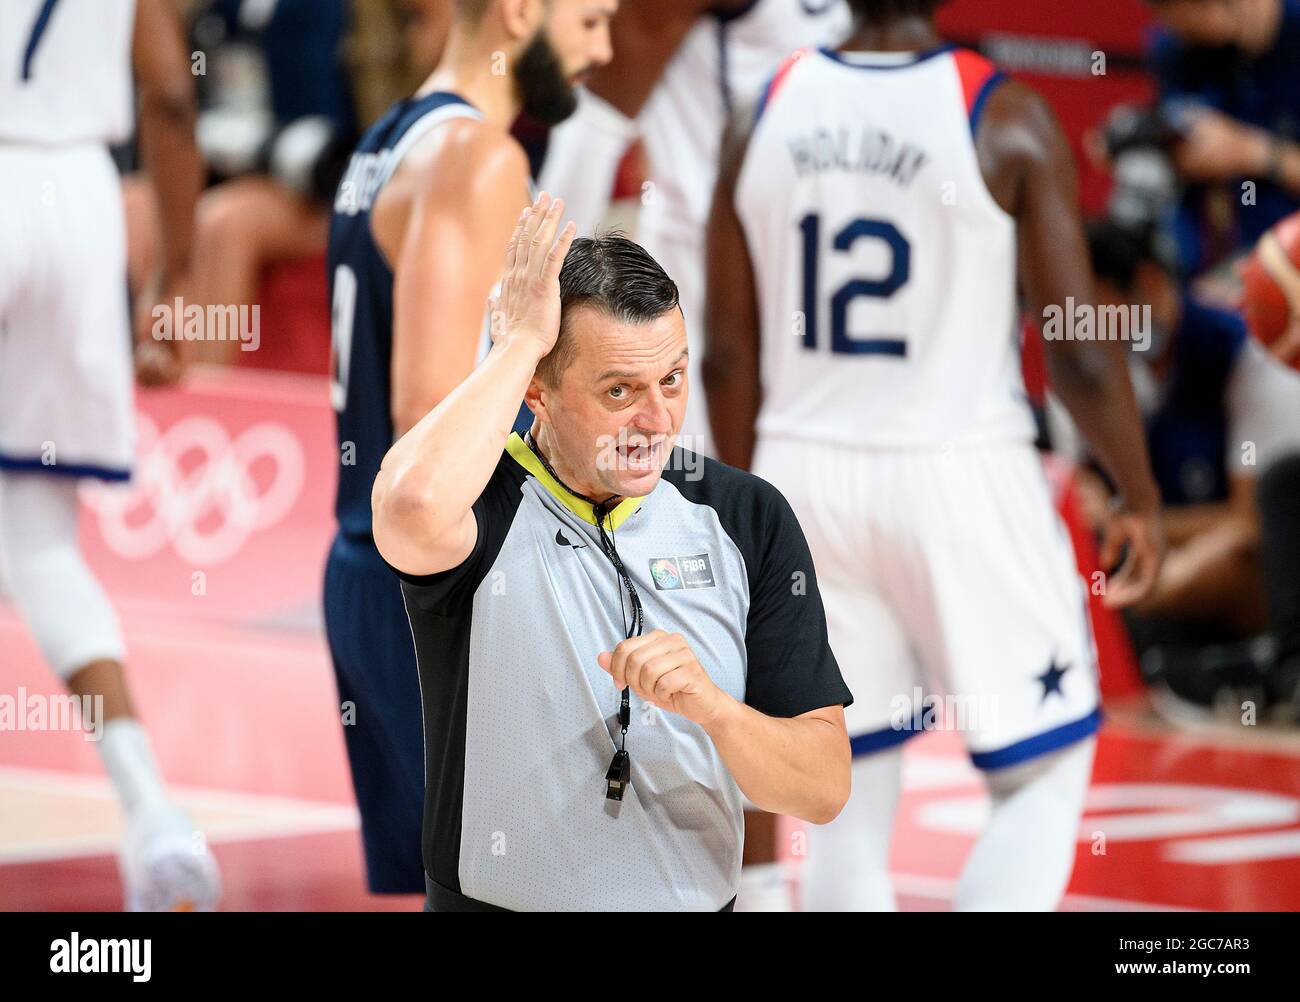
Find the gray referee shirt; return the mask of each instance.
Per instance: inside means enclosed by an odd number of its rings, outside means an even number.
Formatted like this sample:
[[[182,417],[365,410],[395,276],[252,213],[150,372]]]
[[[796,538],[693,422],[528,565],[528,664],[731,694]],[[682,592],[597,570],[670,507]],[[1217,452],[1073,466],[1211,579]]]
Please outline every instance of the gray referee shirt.
[[[426,577],[401,576],[421,678],[426,764],[423,854],[428,878],[442,890],[511,910],[718,910],[735,895],[741,871],[742,795],[704,729],[633,697],[627,745],[632,765],[630,786],[621,803],[605,799],[605,773],[619,742],[619,692],[596,658],[622,641],[631,610],[613,566],[601,548],[591,505],[572,495],[550,475],[518,435],[512,435],[494,473],[473,507],[478,529],[475,550],[457,569]],[[852,700],[831,650],[809,550],[794,515],[776,488],[749,474],[675,448],[660,483],[646,498],[624,499],[605,520],[644,606],[645,628],[681,633],[716,685],[764,714],[783,718]]]

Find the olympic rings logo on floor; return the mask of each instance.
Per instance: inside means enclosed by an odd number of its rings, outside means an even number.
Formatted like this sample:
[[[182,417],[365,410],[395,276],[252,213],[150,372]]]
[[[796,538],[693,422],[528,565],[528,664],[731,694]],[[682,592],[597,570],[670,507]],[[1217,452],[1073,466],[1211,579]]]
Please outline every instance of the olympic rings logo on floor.
[[[127,560],[142,560],[154,556],[170,545],[179,558],[193,565],[212,566],[233,558],[254,533],[274,527],[292,510],[303,490],[306,460],[302,444],[285,425],[269,422],[253,424],[233,437],[217,420],[197,414],[181,418],[161,433],[152,418],[139,413],[136,475],[129,487],[93,486],[84,493],[84,500],[95,513],[101,535],[112,553]],[[254,476],[254,468],[272,467],[270,478]]]

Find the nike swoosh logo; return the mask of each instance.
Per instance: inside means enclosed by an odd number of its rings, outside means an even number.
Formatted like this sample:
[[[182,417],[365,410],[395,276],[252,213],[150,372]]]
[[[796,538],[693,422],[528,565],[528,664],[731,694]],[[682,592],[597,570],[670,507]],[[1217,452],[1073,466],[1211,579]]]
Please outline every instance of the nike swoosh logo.
[[[567,546],[575,549],[585,548],[587,544],[585,542],[573,543],[563,535],[562,530],[557,530],[555,541],[558,545]]]

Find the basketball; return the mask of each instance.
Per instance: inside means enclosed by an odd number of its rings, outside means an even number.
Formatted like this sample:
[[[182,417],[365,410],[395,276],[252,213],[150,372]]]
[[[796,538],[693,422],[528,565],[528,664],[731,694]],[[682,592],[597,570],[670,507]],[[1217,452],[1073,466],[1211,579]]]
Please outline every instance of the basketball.
[[[1296,213],[1279,223],[1262,237],[1246,264],[1243,276],[1243,312],[1251,333],[1276,357],[1287,365],[1300,370],[1300,213]]]

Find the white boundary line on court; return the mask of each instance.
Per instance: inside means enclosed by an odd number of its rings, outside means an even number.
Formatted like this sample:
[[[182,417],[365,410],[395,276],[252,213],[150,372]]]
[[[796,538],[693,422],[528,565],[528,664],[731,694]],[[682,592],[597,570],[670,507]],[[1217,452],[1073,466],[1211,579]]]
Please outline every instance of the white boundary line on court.
[[[214,845],[274,838],[290,838],[358,829],[360,819],[354,805],[169,784],[168,788],[179,805],[190,811],[224,811],[255,815],[206,826],[203,831],[209,843]],[[32,839],[0,845],[0,866],[116,854],[121,841],[121,829],[65,838]],[[115,802],[107,779],[78,773],[0,765],[0,795],[10,789]]]

